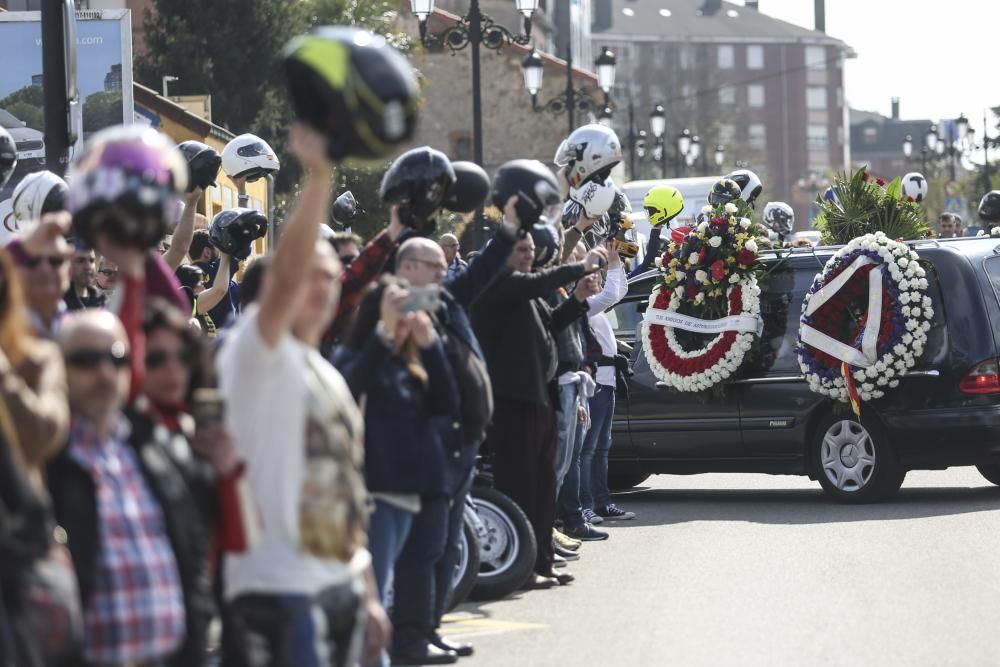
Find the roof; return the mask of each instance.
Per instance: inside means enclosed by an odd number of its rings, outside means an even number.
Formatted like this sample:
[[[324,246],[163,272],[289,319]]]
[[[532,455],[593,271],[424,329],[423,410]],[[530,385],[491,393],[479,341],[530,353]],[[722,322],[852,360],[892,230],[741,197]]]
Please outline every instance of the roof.
[[[666,42],[689,41],[761,42],[796,42],[835,45],[850,50],[845,43],[826,34],[777,19],[757,10],[729,2],[720,2],[718,12],[707,9],[714,3],[704,0],[595,0],[595,20],[591,31],[595,39],[603,36],[644,37]]]
[[[145,106],[167,118],[179,124],[189,128],[195,133],[203,137],[213,136],[225,142],[235,137],[233,133],[190,112],[183,107],[168,99],[163,97],[154,90],[135,82],[133,86],[135,103]]]
[[[449,27],[461,25],[462,21],[461,17],[435,7],[428,20],[428,33],[437,33]],[[561,73],[565,73],[567,66],[567,61],[539,50],[538,54],[547,68],[556,70]],[[579,81],[596,87],[598,82],[595,72],[573,66],[573,78]],[[533,46],[526,46],[514,43],[504,46],[502,52],[509,55],[526,56],[533,50]],[[448,54],[448,49],[444,46],[444,52]]]
[[[857,111],[851,109],[850,144],[852,157],[861,157],[879,154],[902,154],[902,146],[906,135],[910,135],[914,146],[914,153],[918,155],[931,121],[926,119],[904,120],[895,120],[873,112]],[[875,129],[874,138],[869,130]]]

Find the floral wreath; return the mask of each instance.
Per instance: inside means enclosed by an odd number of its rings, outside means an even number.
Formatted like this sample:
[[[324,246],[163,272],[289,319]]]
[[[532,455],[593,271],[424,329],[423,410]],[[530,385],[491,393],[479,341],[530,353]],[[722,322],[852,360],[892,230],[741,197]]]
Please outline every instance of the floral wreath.
[[[727,379],[737,371],[761,330],[759,290],[756,276],[758,248],[754,238],[763,234],[763,229],[745,216],[749,208],[741,200],[716,208],[705,206],[696,229],[682,227],[671,231],[672,242],[656,264],[665,271],[663,282],[653,290],[641,329],[644,353],[654,375],[664,383],[680,391],[693,392],[704,391]],[[705,335],[713,336],[705,343]]]
[[[857,414],[861,403],[879,398],[899,385],[899,378],[915,365],[925,346],[933,312],[931,299],[926,293],[928,282],[917,253],[901,242],[892,240],[881,231],[854,239],[832,257],[815,280],[804,301],[796,351],[800,366],[812,390],[840,401],[851,403]]]

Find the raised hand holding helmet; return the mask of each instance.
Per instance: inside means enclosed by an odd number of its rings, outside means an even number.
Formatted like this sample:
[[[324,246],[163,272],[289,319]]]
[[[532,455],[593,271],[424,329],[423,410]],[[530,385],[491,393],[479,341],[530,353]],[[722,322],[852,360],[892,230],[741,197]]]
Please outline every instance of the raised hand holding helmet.
[[[12,206],[14,216],[22,230],[29,224],[39,221],[44,214],[65,210],[65,201],[68,185],[60,176],[48,171],[41,171],[29,174],[24,177],[14,190],[12,196]]]
[[[450,189],[442,205],[447,210],[458,213],[469,213],[474,211],[485,204],[489,196],[491,183],[487,174],[480,166],[472,162],[464,161],[451,162],[457,180]]]
[[[981,200],[977,211],[979,218],[984,222],[990,223],[991,228],[1000,222],[1000,190],[994,190],[985,194]]]
[[[243,208],[235,208],[222,211],[213,218],[209,228],[209,234],[212,245],[222,252],[241,260],[248,258],[251,252],[253,241],[266,235],[267,225],[267,220],[265,216],[256,210]]]
[[[350,228],[353,221],[360,215],[364,215],[366,212],[349,189],[337,197],[331,205],[331,221],[336,225],[344,229]]]
[[[791,206],[784,202],[769,202],[765,207],[762,216],[762,220],[765,226],[774,232],[780,237],[784,237],[790,234],[794,226],[795,217],[794,212]]]
[[[386,156],[412,136],[416,126],[418,88],[412,65],[382,37],[363,30],[341,26],[323,26],[292,40],[285,48],[285,71],[293,108],[297,117],[325,135],[328,157],[335,161],[351,158],[376,159]]]
[[[570,190],[570,199],[580,204],[586,217],[594,219],[599,218],[608,212],[614,202],[617,193],[614,184],[610,182],[604,182],[588,181],[579,188]]]
[[[498,208],[504,208],[511,197],[518,196],[514,206],[520,226],[520,235],[526,235],[532,226],[544,216],[548,220],[555,220],[559,213],[558,208],[561,204],[559,185],[554,175],[545,165],[536,160],[521,159],[508,162],[500,166],[494,174],[491,193],[491,203]]]
[[[191,140],[183,142],[177,146],[187,162],[189,170],[189,182],[186,191],[191,192],[196,188],[206,189],[210,186],[216,185],[216,179],[222,163],[222,156],[213,148],[201,142]]]
[[[729,203],[741,198],[742,191],[737,182],[730,178],[725,177],[714,184],[708,195],[709,204],[715,207]]]
[[[643,201],[643,207],[647,214],[650,225],[654,228],[667,225],[683,211],[684,205],[683,197],[677,189],[671,186],[655,186],[648,191]]]
[[[616,133],[611,129],[596,123],[582,126],[571,133],[558,148],[553,160],[555,164],[565,169],[566,178],[571,188],[580,188],[585,182],[593,180],[602,183],[608,179],[611,171],[623,158],[621,143]]]
[[[760,179],[755,172],[747,169],[739,169],[730,173],[725,177],[736,182],[741,191],[740,196],[748,205],[753,206],[757,198],[761,194],[763,187]]]
[[[399,205],[399,219],[402,224],[413,229],[420,235],[428,235],[434,232],[437,223],[436,218],[450,190],[456,182],[456,175],[450,161],[444,153],[428,146],[423,146],[406,152],[394,161],[385,174],[381,183],[379,194],[384,203]]]
[[[224,147],[221,157],[222,168],[230,178],[239,178],[252,182],[279,171],[280,165],[276,154],[264,140],[252,134],[243,134],[234,138]]]
[[[909,172],[902,177],[902,191],[904,196],[912,198],[914,202],[921,203],[928,196],[928,184],[927,180],[921,173],[915,172]]]

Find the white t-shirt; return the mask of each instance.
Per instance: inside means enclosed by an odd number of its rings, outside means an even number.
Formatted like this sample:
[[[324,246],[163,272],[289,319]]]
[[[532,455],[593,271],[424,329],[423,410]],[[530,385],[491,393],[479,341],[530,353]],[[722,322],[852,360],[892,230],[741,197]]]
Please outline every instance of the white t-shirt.
[[[227,600],[244,593],[291,593],[314,594],[331,585],[343,583],[367,564],[367,553],[363,548],[365,519],[362,439],[363,421],[343,378],[314,350],[287,334],[271,349],[260,335],[257,310],[246,313],[225,341],[219,356],[220,388],[226,401],[226,425],[246,466],[247,481],[261,518],[260,538],[246,553],[226,555],[225,574]]]

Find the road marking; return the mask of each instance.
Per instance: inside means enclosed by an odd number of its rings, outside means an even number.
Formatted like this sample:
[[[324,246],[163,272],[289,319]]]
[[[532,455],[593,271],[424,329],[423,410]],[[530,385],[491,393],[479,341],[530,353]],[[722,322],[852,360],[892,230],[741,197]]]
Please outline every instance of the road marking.
[[[527,630],[534,630],[547,629],[549,625],[507,621],[491,618],[484,616],[479,616],[467,612],[446,615],[443,619],[442,633],[450,637],[460,637],[467,638]]]

